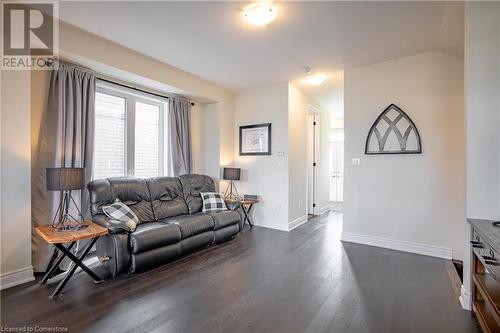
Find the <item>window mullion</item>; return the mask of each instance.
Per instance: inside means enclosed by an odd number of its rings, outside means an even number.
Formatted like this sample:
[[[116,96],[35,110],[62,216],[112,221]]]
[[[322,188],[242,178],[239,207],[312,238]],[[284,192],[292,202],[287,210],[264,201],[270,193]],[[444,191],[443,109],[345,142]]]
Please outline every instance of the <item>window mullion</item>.
[[[127,96],[127,133],[126,137],[127,145],[127,152],[126,156],[127,174],[129,176],[134,176],[135,174],[135,113],[135,98],[132,96]]]

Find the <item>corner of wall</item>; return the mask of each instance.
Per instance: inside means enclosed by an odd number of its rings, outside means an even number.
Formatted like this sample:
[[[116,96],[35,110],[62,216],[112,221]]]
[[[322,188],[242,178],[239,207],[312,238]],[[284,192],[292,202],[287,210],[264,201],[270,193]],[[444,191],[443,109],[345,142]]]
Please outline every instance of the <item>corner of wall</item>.
[[[235,144],[234,151],[235,165],[242,169],[242,178],[238,185],[239,192],[257,195],[260,197],[260,203],[254,207],[254,221],[256,225],[281,230],[288,230],[288,185],[289,169],[288,110],[289,106],[288,95],[288,82],[267,86],[240,92],[235,96],[235,109],[233,135]],[[240,156],[238,151],[239,133],[239,126],[256,124],[261,123],[271,123],[271,155],[261,156]],[[278,156],[277,150],[283,151],[283,156]]]

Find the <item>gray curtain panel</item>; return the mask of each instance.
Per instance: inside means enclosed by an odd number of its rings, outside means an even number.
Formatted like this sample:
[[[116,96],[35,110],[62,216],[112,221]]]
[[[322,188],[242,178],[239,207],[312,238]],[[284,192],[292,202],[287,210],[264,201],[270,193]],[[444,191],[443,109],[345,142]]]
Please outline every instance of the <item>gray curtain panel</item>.
[[[93,155],[94,117],[96,78],[95,74],[88,70],[64,63],[60,63],[58,70],[52,71],[50,78],[47,105],[42,118],[38,148],[38,165],[34,166],[32,172],[36,172],[32,199],[32,221],[33,227],[50,224],[60,201],[61,192],[46,192],[46,167],[85,167],[86,182],[90,180],[92,171]],[[32,239],[33,262],[34,272],[42,272],[46,270],[55,249],[34,233]],[[72,192],[73,197],[81,209],[83,216],[89,218],[89,203],[88,194],[86,190]],[[78,216],[77,212],[72,212],[74,217]]]
[[[175,177],[184,174],[191,173],[191,163],[192,157],[191,148],[191,137],[190,120],[191,104],[189,101],[182,98],[174,97],[169,97],[169,118],[170,132],[169,130],[170,141],[172,170]]]

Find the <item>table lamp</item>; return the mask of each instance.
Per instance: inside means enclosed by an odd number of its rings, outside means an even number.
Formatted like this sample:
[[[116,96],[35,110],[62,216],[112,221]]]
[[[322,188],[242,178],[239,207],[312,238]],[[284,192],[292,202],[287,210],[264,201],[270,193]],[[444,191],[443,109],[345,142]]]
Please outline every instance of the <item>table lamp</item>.
[[[62,197],[52,222],[52,227],[58,230],[72,230],[74,231],[86,228],[88,226],[82,224],[82,216],[81,211],[72,197],[71,192],[73,190],[82,190],[85,186],[85,168],[46,168],[46,185],[47,191],[62,191]],[[71,204],[73,204],[77,210],[79,215],[78,219],[72,216],[69,210]]]
[[[226,190],[224,194],[225,199],[232,200],[241,200],[241,197],[240,197],[234,184],[234,181],[238,181],[240,180],[241,170],[240,168],[234,168],[224,167],[223,172],[223,178],[224,180],[228,180],[230,181],[230,185],[226,188]]]

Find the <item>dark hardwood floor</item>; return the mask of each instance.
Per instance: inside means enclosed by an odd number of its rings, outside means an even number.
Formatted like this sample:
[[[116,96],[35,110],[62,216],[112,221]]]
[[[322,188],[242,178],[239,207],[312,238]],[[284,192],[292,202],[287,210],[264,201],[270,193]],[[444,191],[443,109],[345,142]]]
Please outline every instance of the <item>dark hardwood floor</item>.
[[[102,332],[387,332],[480,332],[475,320],[468,311],[463,311],[453,292],[444,260],[361,245],[340,242],[341,214],[331,213],[310,221],[289,233],[262,228],[245,229],[237,238],[225,244],[202,251],[157,269],[142,274],[122,276],[95,286],[86,274],[80,272],[68,285],[60,299],[52,300],[46,298],[56,282],[43,287],[35,282],[1,291],[1,323],[3,328],[17,326],[67,327],[71,331]]]

